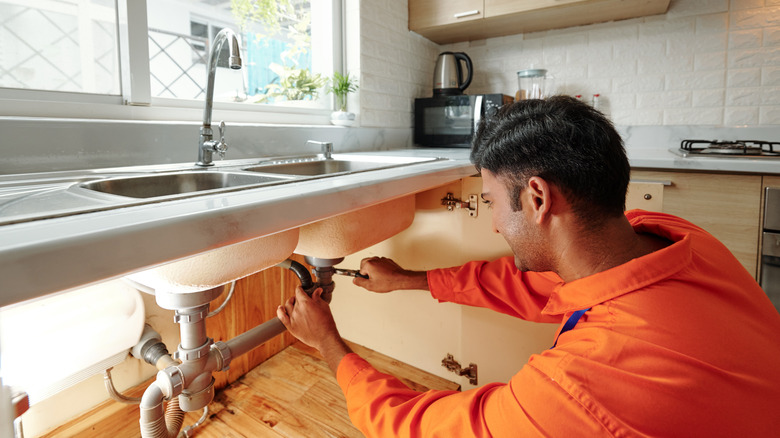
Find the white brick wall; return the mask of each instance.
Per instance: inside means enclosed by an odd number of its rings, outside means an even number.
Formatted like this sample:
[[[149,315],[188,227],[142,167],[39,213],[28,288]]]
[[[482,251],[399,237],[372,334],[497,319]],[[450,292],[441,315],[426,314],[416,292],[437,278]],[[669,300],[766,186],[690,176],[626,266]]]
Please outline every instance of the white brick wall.
[[[555,76],[559,92],[588,97],[599,92],[602,106],[618,125],[744,125],[755,126],[780,124],[780,0],[673,0],[666,15],[491,39],[486,42],[453,44],[443,48],[467,52],[474,59],[479,79],[469,91],[473,93],[494,92],[513,94],[516,89],[516,71],[532,66],[545,68]]]
[[[601,94],[601,105],[619,125],[682,125],[693,124],[727,126],[740,125],[759,126],[780,124],[780,0],[672,0],[668,14],[629,20],[439,46],[407,30],[407,1],[361,0],[360,64],[361,76],[360,110],[362,126],[411,127],[412,98],[430,96],[433,65],[437,54],[446,50],[466,52],[475,62],[475,76],[468,93],[502,92],[513,96],[517,88],[516,71],[530,67],[545,68],[555,76],[559,92],[589,97],[595,93]]]
[[[360,67],[359,113],[361,126],[403,128],[412,127],[412,116],[413,98],[431,95],[431,86],[435,56],[441,51],[438,45],[408,30],[408,1],[360,0],[359,4],[360,12],[359,26],[360,42],[359,59]],[[347,28],[348,36],[356,29]],[[357,70],[350,65],[350,71]]]

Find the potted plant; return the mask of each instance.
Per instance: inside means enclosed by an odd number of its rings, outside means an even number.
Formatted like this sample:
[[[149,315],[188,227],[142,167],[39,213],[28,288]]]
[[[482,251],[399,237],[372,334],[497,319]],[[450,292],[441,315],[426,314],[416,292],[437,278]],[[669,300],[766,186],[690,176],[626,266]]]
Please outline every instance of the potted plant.
[[[355,118],[355,114],[347,111],[347,97],[349,93],[356,91],[358,87],[356,79],[350,77],[349,73],[343,75],[338,72],[334,72],[328,92],[334,94],[336,105],[336,110],[331,115],[331,123],[344,126],[351,126],[354,122]]]
[[[268,103],[280,99],[292,102],[294,101],[311,100],[317,99],[319,92],[319,88],[325,85],[327,79],[318,74],[314,74],[307,69],[302,69],[271,63],[269,68],[279,76],[271,83],[266,86],[264,94],[260,94],[257,103]]]

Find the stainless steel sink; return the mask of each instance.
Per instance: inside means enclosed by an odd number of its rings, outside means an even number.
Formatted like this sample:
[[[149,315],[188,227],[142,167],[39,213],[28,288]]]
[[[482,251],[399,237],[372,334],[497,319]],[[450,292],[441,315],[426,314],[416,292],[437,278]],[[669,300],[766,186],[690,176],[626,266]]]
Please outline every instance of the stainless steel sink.
[[[210,195],[231,193],[246,190],[350,175],[354,173],[385,169],[448,160],[447,158],[413,158],[405,156],[362,154],[333,154],[329,160],[323,155],[291,156],[270,158],[223,161],[208,169],[197,168],[189,164],[156,165],[75,171],[55,172],[43,176],[39,175],[0,175],[0,226],[10,224],[132,207]],[[379,174],[379,179],[389,176]]]
[[[235,188],[253,185],[263,185],[290,180],[288,178],[236,172],[212,171],[187,171],[181,172],[113,178],[78,184],[80,188],[115,195],[133,198],[154,198],[215,190]]]
[[[322,157],[295,160],[291,162],[273,163],[247,167],[242,170],[256,172],[302,176],[317,176],[368,171],[433,161],[438,158],[419,158],[397,157],[366,157],[345,155],[327,159]]]

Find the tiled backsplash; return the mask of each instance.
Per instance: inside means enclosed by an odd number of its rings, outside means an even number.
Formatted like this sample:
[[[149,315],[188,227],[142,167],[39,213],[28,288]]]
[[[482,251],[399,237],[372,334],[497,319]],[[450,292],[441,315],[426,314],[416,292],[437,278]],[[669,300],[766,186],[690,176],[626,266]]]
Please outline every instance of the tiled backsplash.
[[[432,82],[435,59],[442,47],[408,30],[408,1],[360,0],[360,66],[361,72],[360,95],[360,117],[362,126],[408,128],[412,126],[413,97],[428,97],[432,95]],[[348,36],[352,29],[347,29]]]
[[[411,127],[411,98],[431,95],[432,72],[436,55],[445,50],[466,52],[474,61],[475,73],[469,93],[502,92],[513,96],[517,88],[516,71],[532,67],[545,68],[555,77],[559,92],[589,98],[599,92],[601,107],[620,125],[678,125],[761,126],[780,124],[780,0],[672,0],[669,11],[664,15],[439,46],[407,30],[408,2],[383,2],[379,0],[364,0],[361,9],[361,67],[362,71],[361,108],[363,126]]]

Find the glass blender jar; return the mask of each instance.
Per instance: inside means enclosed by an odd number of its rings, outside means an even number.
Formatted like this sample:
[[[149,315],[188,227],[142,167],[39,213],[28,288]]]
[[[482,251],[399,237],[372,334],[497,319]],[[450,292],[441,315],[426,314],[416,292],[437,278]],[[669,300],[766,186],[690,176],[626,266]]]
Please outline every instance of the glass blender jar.
[[[547,69],[525,69],[517,72],[518,82],[518,90],[515,96],[515,101],[530,99],[542,99],[552,94],[553,90],[553,78],[547,74]]]

